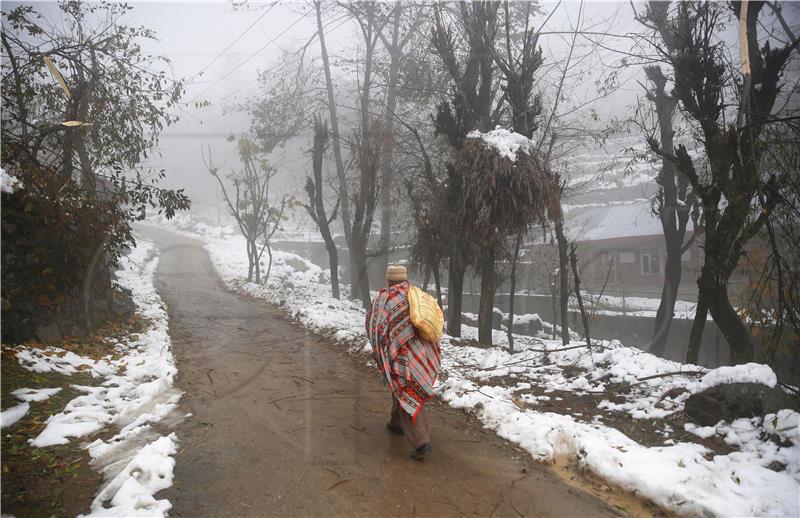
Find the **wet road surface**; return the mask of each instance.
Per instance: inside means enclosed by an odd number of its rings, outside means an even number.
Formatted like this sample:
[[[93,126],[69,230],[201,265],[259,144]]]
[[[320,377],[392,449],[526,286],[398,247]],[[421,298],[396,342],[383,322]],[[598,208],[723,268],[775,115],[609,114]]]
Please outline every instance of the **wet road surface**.
[[[391,397],[373,369],[366,368],[264,302],[226,291],[200,242],[147,226],[142,233],[160,247],[160,259],[155,284],[168,307],[173,348],[179,372],[177,386],[185,392],[180,410],[192,414],[178,428],[179,447],[173,487],[161,493],[173,503],[172,515],[186,517],[221,516],[618,516],[618,512],[596,497],[569,486],[523,452],[481,428],[476,419],[436,402],[430,402],[433,455],[421,463],[408,458],[410,447],[403,438],[391,435],[386,429]]]

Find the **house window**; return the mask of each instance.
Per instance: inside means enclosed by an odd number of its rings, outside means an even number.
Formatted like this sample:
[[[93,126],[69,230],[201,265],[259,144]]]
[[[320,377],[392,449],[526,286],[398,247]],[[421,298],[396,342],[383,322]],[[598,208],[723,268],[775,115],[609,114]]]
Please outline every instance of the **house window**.
[[[657,275],[661,273],[660,266],[660,250],[657,248],[643,248],[640,253],[641,263],[641,272],[643,276],[653,275]]]

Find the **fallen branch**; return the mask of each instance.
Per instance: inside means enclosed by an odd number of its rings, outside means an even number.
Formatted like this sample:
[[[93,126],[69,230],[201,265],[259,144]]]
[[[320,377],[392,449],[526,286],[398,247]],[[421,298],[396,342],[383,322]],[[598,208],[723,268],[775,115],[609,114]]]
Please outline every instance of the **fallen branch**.
[[[525,352],[530,351],[544,353],[548,353],[559,352],[584,348],[588,347],[584,344],[580,345],[567,347],[556,349],[550,349],[552,350],[544,349],[526,349]],[[591,345],[596,348],[600,348],[602,349],[609,350],[610,348],[597,343]]]
[[[707,373],[706,371],[675,371],[671,372],[647,376],[642,378],[638,378],[634,384],[643,382],[647,380],[666,377],[678,375],[685,375],[689,376],[696,375],[703,375]]]
[[[335,488],[340,485],[351,481],[350,479],[346,479],[341,481],[340,481],[333,484],[333,485],[326,489],[326,491],[329,491]]]

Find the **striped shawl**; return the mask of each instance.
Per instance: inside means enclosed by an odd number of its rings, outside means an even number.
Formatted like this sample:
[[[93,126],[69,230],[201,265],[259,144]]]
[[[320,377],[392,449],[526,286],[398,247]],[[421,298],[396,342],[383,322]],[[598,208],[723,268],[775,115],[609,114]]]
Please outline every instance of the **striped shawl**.
[[[403,410],[415,418],[426,400],[432,397],[434,393],[433,386],[438,375],[440,364],[440,346],[438,342],[432,343],[421,338],[410,321],[408,296],[409,283],[405,282],[391,287],[381,289],[366,317],[366,330],[373,349],[373,354],[379,370],[384,374],[393,393]]]

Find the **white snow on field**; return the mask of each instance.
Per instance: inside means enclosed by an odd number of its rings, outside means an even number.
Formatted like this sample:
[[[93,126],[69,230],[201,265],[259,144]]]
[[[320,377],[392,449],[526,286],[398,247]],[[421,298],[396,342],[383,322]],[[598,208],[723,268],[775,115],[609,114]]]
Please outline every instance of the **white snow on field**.
[[[56,388],[49,388],[37,389],[23,388],[12,391],[13,395],[22,401],[29,402],[33,401],[38,402],[44,401],[53,395],[62,390],[59,386]]]
[[[16,355],[20,365],[33,372],[40,373],[56,372],[61,374],[70,375],[82,371],[88,372],[94,377],[102,377],[113,373],[116,369],[108,359],[95,360],[77,355],[73,352],[54,347],[48,347],[43,349],[19,348]]]
[[[68,443],[73,438],[81,438],[112,425],[120,431],[106,441],[97,439],[86,446],[95,467],[103,472],[107,482],[93,502],[91,516],[165,516],[171,505],[167,500],[156,500],[152,495],[171,484],[177,438],[174,433],[162,437],[153,426],[176,409],[181,394],[173,385],[176,370],[171,350],[167,314],[153,284],[153,277],[158,261],[151,243],[140,241],[123,262],[117,274],[118,283],[131,291],[138,313],[146,322],[146,329],[111,344],[119,357],[94,360],[52,346],[42,350],[17,347],[17,357],[21,365],[34,372],[56,372],[68,375],[83,371],[103,380],[98,386],[71,385],[84,394],[71,400],[60,413],[50,416],[45,427],[37,437],[29,440],[31,446],[39,448]],[[14,395],[26,401],[41,401],[61,389],[19,389]]]
[[[681,434],[672,438],[672,429],[666,421],[662,429],[664,441],[662,446],[644,446],[603,422],[603,415],[587,420],[563,407],[558,413],[539,410],[541,404],[560,400],[555,391],[595,397],[604,412],[622,413],[629,419],[665,419],[682,411],[684,402],[691,394],[720,382],[755,382],[775,386],[775,375],[768,366],[753,364],[709,370],[664,359],[614,341],[604,341],[590,351],[574,340],[568,349],[559,342],[515,335],[515,353],[508,353],[505,332],[494,332],[495,348],[473,348],[447,336],[442,338],[442,366],[438,395],[451,406],[469,411],[499,435],[524,447],[535,458],[546,462],[563,455],[611,483],[649,499],[668,510],[685,515],[732,516],[800,516],[800,437],[798,431],[799,414],[789,409],[760,418],[722,422],[706,429],[687,427],[687,433],[719,436],[736,451],[721,456]],[[329,272],[294,254],[276,251],[271,278],[263,285],[245,282],[247,267],[244,239],[230,231],[196,224],[180,218],[168,227],[203,241],[214,266],[227,286],[279,305],[308,328],[331,337],[333,343],[369,361],[371,351],[364,332],[364,312],[359,303],[330,298]],[[620,383],[630,387],[621,398],[611,398]],[[464,325],[463,338],[476,338],[477,330]],[[533,388],[542,389],[543,395],[531,394]],[[579,372],[568,376],[566,367]]]
[[[30,408],[29,403],[25,402],[3,411],[0,414],[0,428],[4,428],[12,425],[27,414]]]

